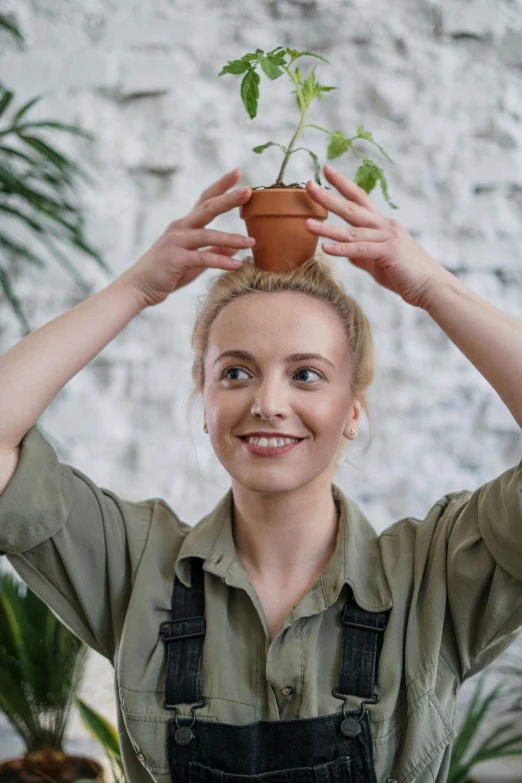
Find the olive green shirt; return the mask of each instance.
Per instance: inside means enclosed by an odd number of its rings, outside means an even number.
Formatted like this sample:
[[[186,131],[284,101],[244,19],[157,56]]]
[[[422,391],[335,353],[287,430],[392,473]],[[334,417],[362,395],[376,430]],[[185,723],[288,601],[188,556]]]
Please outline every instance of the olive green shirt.
[[[368,706],[373,728],[376,772],[379,783],[395,779],[401,783],[445,783],[455,731],[453,724],[457,693],[462,682],[489,664],[513,642],[522,629],[522,462],[475,490],[448,494],[433,504],[422,521],[407,516],[378,535],[359,507],[332,483],[332,494],[341,513],[336,548],[318,580],[291,611],[272,642],[257,593],[237,558],[232,531],[232,490],[194,527],[183,522],[163,499],[129,502],[98,486],[81,471],[60,462],[50,443],[35,424],[23,438],[20,463],[0,498],[0,548],[20,576],[76,635],[112,662],[114,667],[118,726],[125,772],[130,783],[169,782],[165,729],[174,712],[164,709],[165,651],[159,625],[169,619],[174,573],[189,586],[191,557],[204,560],[206,634],[204,642],[201,691],[208,704],[196,712],[198,719],[239,724],[321,716],[342,710],[342,702],[331,694],[339,682],[342,627],[339,616],[351,586],[357,603],[369,612],[390,610],[376,681],[380,702]],[[348,709],[359,709],[361,698],[349,697]],[[191,717],[190,705],[181,706],[181,715]]]

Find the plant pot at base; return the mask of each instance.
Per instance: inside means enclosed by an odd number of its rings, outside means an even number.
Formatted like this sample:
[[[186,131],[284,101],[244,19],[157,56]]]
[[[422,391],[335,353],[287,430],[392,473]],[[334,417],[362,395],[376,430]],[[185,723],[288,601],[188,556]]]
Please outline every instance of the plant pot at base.
[[[240,217],[245,221],[248,235],[256,240],[256,244],[252,251],[256,266],[266,270],[277,271],[288,271],[301,265],[316,252],[318,237],[307,229],[306,218],[325,220],[329,213],[324,207],[311,199],[304,187],[275,187],[252,191],[251,198],[240,209]]]
[[[100,783],[104,781],[104,770],[100,763],[92,759],[81,756],[74,756],[60,752],[43,750],[39,752],[16,758],[0,763],[0,783],[49,783],[49,779],[57,783],[71,783],[79,779],[89,779]]]

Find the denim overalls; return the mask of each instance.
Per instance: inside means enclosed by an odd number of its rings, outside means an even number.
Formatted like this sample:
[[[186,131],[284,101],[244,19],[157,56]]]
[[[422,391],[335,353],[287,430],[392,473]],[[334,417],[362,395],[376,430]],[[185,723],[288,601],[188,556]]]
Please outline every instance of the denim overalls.
[[[196,719],[195,709],[206,705],[206,698],[200,693],[202,651],[205,635],[203,561],[195,556],[191,564],[192,587],[188,588],[175,576],[172,598],[172,620],[161,623],[160,629],[166,648],[166,682],[164,708],[174,710],[176,715],[168,720],[167,733],[168,764],[173,783],[338,783],[376,783],[371,724],[365,704],[379,702],[379,696],[373,693],[378,660],[389,613],[368,613],[356,604],[349,584],[350,599],[341,612],[342,648],[339,684],[332,694],[345,702],[339,711],[322,717],[285,720],[263,720],[241,725]],[[343,694],[361,696],[361,710],[348,710]],[[192,718],[180,718],[178,704],[191,704]]]

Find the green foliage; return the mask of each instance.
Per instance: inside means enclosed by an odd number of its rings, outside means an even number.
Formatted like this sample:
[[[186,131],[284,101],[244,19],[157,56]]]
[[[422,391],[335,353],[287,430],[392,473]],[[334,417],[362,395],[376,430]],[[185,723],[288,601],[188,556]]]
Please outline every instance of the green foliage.
[[[90,257],[107,272],[112,272],[95,250],[88,244],[83,231],[84,222],[78,191],[80,179],[90,184],[92,180],[83,169],[55,146],[49,139],[49,132],[65,132],[92,139],[93,135],[78,127],[51,120],[30,120],[30,111],[43,96],[36,96],[15,108],[15,93],[0,81],[0,214],[9,219],[10,229],[7,220],[1,220],[0,237],[0,291],[6,296],[26,335],[31,331],[20,302],[14,293],[5,263],[6,259],[30,263],[40,268],[46,267],[46,259],[40,254],[43,247],[78,282],[85,284],[85,280],[71,263],[64,250],[73,247]],[[13,35],[19,41],[25,41],[20,31],[6,16],[0,14],[0,27]],[[18,236],[19,230],[31,240],[29,244]]]
[[[105,750],[110,764],[115,783],[126,783],[126,779],[123,767],[120,750],[118,732],[106,719],[83,701],[77,697],[76,702],[82,720],[88,732],[92,737],[100,742]]]
[[[219,76],[229,74],[242,76],[240,91],[242,101],[250,118],[255,119],[258,110],[260,77],[256,69],[259,65],[262,72],[273,81],[286,73],[296,88],[292,93],[296,95],[296,100],[300,115],[297,128],[287,148],[273,141],[254,147],[253,151],[259,154],[265,151],[268,147],[277,146],[284,152],[284,159],[275,184],[281,186],[286,167],[291,155],[299,150],[309,152],[314,168],[314,180],[321,185],[319,157],[307,147],[294,147],[297,140],[304,127],[313,127],[329,135],[329,141],[327,149],[327,160],[334,160],[350,150],[361,158],[362,162],[353,180],[369,194],[379,181],[383,196],[392,209],[399,208],[390,200],[384,171],[375,163],[353,146],[354,141],[360,139],[374,144],[390,163],[394,163],[381,146],[374,140],[370,131],[366,131],[362,125],[358,126],[356,136],[349,138],[342,130],[330,131],[315,124],[305,122],[305,116],[315,98],[320,101],[323,93],[339,89],[334,86],[327,86],[317,83],[315,75],[315,65],[305,79],[297,65],[292,72],[291,65],[299,58],[305,56],[315,57],[327,63],[326,59],[312,51],[300,51],[279,46],[269,52],[257,49],[255,53],[251,52],[238,59],[230,61],[220,71]]]
[[[514,755],[522,755],[522,735],[517,734],[506,737],[510,732],[511,728],[510,724],[499,725],[496,721],[492,723],[494,730],[476,748],[478,734],[486,715],[492,706],[499,698],[502,686],[498,685],[490,691],[488,695],[481,699],[485,679],[487,675],[487,669],[481,675],[453,746],[447,783],[465,783],[469,776],[474,766],[482,762]]]
[[[22,582],[10,574],[0,572],[0,707],[16,732],[25,744],[28,752],[44,749],[62,750],[62,742],[73,700],[83,677],[88,647],[79,638],[63,625],[43,601]]]

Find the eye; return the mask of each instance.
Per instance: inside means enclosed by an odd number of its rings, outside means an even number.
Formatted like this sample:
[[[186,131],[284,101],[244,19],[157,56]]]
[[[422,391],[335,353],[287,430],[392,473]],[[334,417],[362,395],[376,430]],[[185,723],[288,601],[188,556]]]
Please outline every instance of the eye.
[[[234,372],[248,372],[242,368],[238,367],[227,367],[223,372],[219,378],[224,379],[231,381],[238,380],[242,380],[237,378],[225,378],[229,373]],[[312,373],[318,376],[320,381],[323,376],[319,372],[314,370],[310,368],[303,368],[299,370],[293,375],[297,375],[303,373]],[[309,385],[311,382],[304,382]],[[317,381],[312,381],[313,382]]]
[[[321,379],[322,375],[321,377],[318,372],[309,368],[303,368],[305,369],[298,370],[296,373],[296,375],[302,373],[312,373],[316,375]]]
[[[236,372],[246,372],[246,371],[238,367],[229,367],[222,372],[221,378],[225,378],[226,375],[233,371]],[[232,379],[228,378],[225,379],[230,380],[239,380],[236,378]]]

